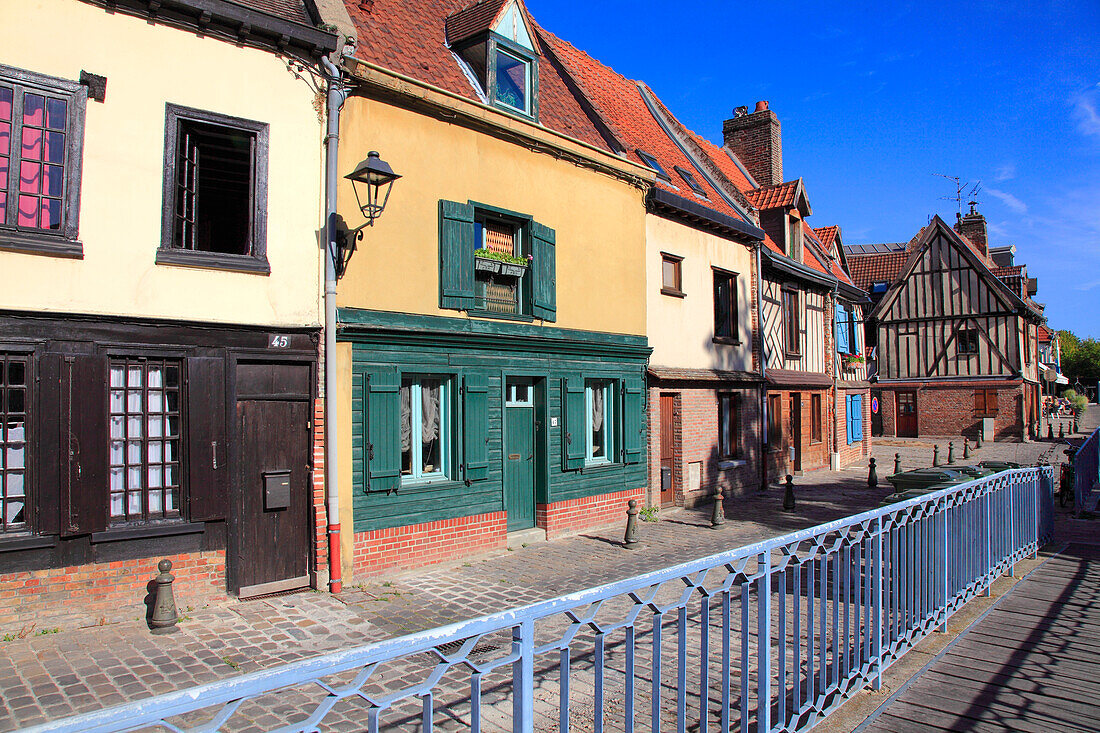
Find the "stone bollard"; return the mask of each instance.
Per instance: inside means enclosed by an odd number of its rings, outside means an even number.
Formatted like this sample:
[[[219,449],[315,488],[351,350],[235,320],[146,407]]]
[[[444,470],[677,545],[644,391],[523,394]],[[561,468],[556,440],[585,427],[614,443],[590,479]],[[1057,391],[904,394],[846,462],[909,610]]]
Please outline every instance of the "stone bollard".
[[[1049,421],[1048,422],[1047,440],[1054,440],[1053,427],[1053,423]]]
[[[1065,439],[1064,424],[1065,423],[1061,422],[1059,424],[1059,436],[1058,434],[1059,439]]]
[[[901,470],[900,453],[895,453],[894,462],[894,469],[893,473],[896,474],[900,473]]]
[[[953,451],[953,441],[949,443],[948,449],[947,464],[954,464],[955,462]]]
[[[983,432],[981,428],[979,428],[976,441],[976,449],[981,449],[983,446]]]
[[[716,487],[713,499],[712,512],[710,527],[716,529],[725,523],[723,501],[724,497],[721,487]]]
[[[1073,421],[1073,434],[1079,434],[1080,432],[1079,421],[1079,417],[1075,414]]]
[[[172,564],[170,560],[164,559],[158,563],[159,574],[155,579],[156,587],[153,611],[149,623],[152,633],[157,635],[172,633],[179,630],[176,625],[179,619],[172,589],[172,584],[175,578],[171,573]]]
[[[628,549],[635,549],[639,546],[638,531],[638,516],[637,501],[631,498],[628,502],[626,531],[624,537],[624,547]]]
[[[869,488],[873,489],[877,488],[878,482],[876,467],[876,459],[873,457],[869,457],[869,466],[867,483]]]
[[[971,451],[969,441],[967,437],[964,437],[963,452],[963,456],[964,460],[969,459],[971,455]]]
[[[788,474],[785,479],[786,485],[783,503],[783,510],[788,511],[793,511],[796,507],[796,502],[794,492],[793,475]]]
[[[932,466],[937,467],[940,465],[939,460],[939,447],[937,443],[934,447]]]

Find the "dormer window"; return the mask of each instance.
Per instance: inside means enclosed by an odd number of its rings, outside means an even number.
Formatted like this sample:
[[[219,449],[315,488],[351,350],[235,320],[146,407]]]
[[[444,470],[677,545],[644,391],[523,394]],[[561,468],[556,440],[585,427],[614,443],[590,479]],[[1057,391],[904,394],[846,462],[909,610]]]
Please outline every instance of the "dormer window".
[[[639,158],[644,164],[655,172],[659,178],[667,182],[671,182],[671,178],[656,159],[654,156],[640,149],[635,150]]]
[[[473,13],[479,6],[473,6],[450,17],[447,22],[447,36],[452,49],[462,60],[483,98],[490,104],[503,110],[519,114],[537,121],[538,55],[523,14],[515,1],[504,5],[490,24],[485,26],[483,18]]]
[[[692,173],[679,166],[675,166],[674,169],[688,185],[694,193],[702,197],[706,198],[706,193],[705,191],[695,178]]]
[[[787,256],[796,261],[801,261],[802,237],[802,221],[792,215],[788,220],[789,224],[788,229]]]

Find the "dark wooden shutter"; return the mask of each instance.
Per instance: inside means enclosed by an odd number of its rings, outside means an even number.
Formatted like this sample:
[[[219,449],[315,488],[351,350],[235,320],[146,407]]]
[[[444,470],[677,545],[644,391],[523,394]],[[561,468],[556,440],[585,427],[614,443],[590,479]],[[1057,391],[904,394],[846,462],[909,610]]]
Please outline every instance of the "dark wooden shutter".
[[[62,437],[60,478],[61,532],[63,536],[81,535],[105,530],[107,526],[109,497],[109,450],[108,363],[106,357],[98,355],[75,355],[61,357],[61,372]]]
[[[366,454],[367,476],[366,491],[390,491],[399,488],[401,463],[400,420],[400,375],[394,370],[368,372],[367,419],[367,443],[364,447]]]
[[[191,521],[209,521],[225,519],[228,511],[229,468],[225,406],[225,360],[220,357],[192,357],[186,363],[187,395],[187,468],[188,516]]]
[[[470,481],[484,480],[488,478],[488,421],[488,387],[486,378],[483,374],[472,373],[465,376],[464,383],[464,456],[465,478]]]
[[[532,290],[533,310],[534,317],[552,322],[556,321],[556,238],[555,231],[537,222],[532,222],[531,226],[533,257],[532,267],[534,278]]]
[[[569,376],[563,379],[562,410],[565,424],[563,429],[562,438],[563,470],[570,470],[583,468],[586,452],[585,447],[586,435],[584,379],[579,376]]]
[[[979,389],[974,391],[974,411],[980,414],[985,412],[985,404],[984,391]]]
[[[60,471],[62,467],[61,450],[63,444],[61,426],[62,407],[61,403],[62,357],[57,354],[45,354],[39,362],[39,388],[38,411],[33,418],[37,426],[37,468],[34,515],[36,531],[40,534],[57,534],[60,528],[59,489],[61,485]]]
[[[452,309],[467,309],[473,307],[474,299],[474,209],[471,205],[441,199],[440,204],[440,289],[441,307]]]
[[[644,419],[643,407],[644,388],[640,380],[634,379],[628,379],[624,381],[623,398],[623,459],[626,464],[641,462],[645,448]]]
[[[990,416],[995,416],[998,411],[998,391],[995,389],[985,390],[985,397],[986,409]]]

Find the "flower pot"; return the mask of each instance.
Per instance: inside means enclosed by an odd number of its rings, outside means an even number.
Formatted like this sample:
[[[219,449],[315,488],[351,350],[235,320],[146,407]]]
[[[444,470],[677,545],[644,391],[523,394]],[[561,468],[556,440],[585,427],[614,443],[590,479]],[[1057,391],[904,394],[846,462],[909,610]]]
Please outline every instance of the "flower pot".
[[[508,263],[500,263],[500,274],[513,277],[522,277],[528,266]]]
[[[501,271],[501,266],[504,264],[498,260],[491,259],[480,257],[475,257],[475,270],[490,273],[497,273]]]

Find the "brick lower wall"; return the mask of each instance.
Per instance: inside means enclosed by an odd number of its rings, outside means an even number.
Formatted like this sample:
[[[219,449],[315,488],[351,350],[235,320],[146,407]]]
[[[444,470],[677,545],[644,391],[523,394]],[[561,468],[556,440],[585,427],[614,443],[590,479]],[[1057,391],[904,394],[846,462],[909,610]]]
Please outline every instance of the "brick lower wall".
[[[173,594],[180,613],[212,602],[226,599],[225,550],[211,550],[181,554],[12,573],[0,576],[0,634],[25,635],[52,629],[70,629],[145,618],[148,611],[145,601],[151,582],[158,574],[157,564],[163,559],[172,560]]]
[[[977,388],[993,388],[993,385],[983,383],[970,385],[923,386],[919,388],[907,388],[898,391],[917,391],[918,437],[968,437],[973,441],[977,435],[982,418],[974,414],[974,393]],[[994,440],[1010,441],[1023,439],[1024,427],[1021,411],[1023,406],[1024,384],[998,387],[998,409],[994,422]],[[882,393],[883,425],[885,435],[896,435],[896,402],[894,390],[884,389]]]
[[[412,569],[507,546],[507,515],[503,512],[492,512],[472,516],[356,533],[354,537],[353,568],[356,578],[373,576],[388,571]]]
[[[547,539],[555,539],[589,529],[620,523],[625,527],[628,502],[631,498],[637,500],[639,509],[646,504],[646,487],[546,504],[537,504],[536,509],[536,525],[546,530]]]
[[[864,461],[870,454],[873,446],[871,432],[871,398],[869,389],[855,390],[837,389],[836,394],[836,400],[833,411],[833,428],[839,456],[839,463],[841,467]],[[863,394],[863,439],[848,445],[847,438],[846,403],[845,396],[854,394]]]
[[[314,406],[313,445],[313,479],[312,484],[313,540],[314,557],[312,561],[314,588],[325,589],[329,578],[329,560],[327,530],[328,518],[325,491],[325,449],[324,436],[325,426],[324,403],[323,399],[316,399]]]
[[[769,483],[775,483],[792,470],[789,454],[791,443],[790,426],[790,395],[797,392],[801,397],[801,470],[809,471],[828,467],[831,450],[831,439],[829,435],[829,426],[828,407],[830,400],[830,390],[808,388],[797,390],[769,389],[767,393],[770,399],[771,395],[780,395],[782,435],[777,447],[774,436],[769,436],[770,443],[766,457]],[[812,441],[812,394],[819,394],[821,399],[822,441]]]

